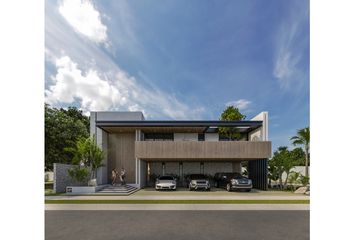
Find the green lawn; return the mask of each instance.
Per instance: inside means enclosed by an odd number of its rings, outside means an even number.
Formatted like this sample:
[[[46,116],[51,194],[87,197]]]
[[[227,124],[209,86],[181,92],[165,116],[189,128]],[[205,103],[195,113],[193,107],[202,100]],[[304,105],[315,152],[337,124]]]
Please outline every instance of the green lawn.
[[[308,204],[311,202],[308,200],[45,200],[45,204]]]

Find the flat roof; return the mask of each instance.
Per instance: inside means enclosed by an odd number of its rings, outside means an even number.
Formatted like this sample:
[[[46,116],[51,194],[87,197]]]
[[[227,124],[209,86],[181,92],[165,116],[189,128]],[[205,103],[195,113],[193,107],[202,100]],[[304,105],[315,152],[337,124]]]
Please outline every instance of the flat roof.
[[[220,127],[235,127],[240,129],[239,132],[249,132],[262,126],[262,121],[253,121],[249,120],[235,121],[207,120],[137,120],[130,120],[128,121],[125,120],[121,121],[96,121],[96,126],[100,128],[109,132],[113,131],[112,129],[141,129],[145,130],[154,129],[154,132],[158,131],[158,129],[166,129],[179,128],[181,132],[183,129],[188,130],[188,128],[194,129],[199,129],[198,132],[213,132],[212,129]]]

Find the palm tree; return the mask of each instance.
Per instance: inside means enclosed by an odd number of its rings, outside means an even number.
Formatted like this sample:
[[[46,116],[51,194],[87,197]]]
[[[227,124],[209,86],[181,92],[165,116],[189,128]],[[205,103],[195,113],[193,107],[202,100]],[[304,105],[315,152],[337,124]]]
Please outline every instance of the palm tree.
[[[308,177],[308,165],[309,159],[310,141],[310,132],[309,127],[307,127],[297,131],[297,135],[292,137],[290,140],[294,141],[291,143],[294,145],[302,145],[304,146],[305,154],[305,176]]]

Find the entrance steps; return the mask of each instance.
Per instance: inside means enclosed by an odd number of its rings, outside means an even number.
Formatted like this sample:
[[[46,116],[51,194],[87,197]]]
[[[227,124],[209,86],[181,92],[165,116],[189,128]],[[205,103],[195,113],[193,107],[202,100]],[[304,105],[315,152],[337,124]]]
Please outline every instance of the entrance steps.
[[[95,193],[99,194],[103,194],[116,195],[129,195],[135,192],[140,189],[133,186],[128,185],[120,186],[118,185],[114,186],[110,185],[107,185],[100,190]]]

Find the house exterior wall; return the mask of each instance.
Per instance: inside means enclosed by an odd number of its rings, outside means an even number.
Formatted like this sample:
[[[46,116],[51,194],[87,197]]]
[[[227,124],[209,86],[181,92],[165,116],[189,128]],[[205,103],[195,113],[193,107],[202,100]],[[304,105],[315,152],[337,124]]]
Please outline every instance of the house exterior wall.
[[[116,168],[120,173],[121,168],[124,167],[126,171],[126,183],[135,183],[137,179],[136,178],[136,159],[134,154],[135,144],[135,133],[116,133],[114,134],[108,134],[108,160],[107,175],[110,176],[112,168]]]
[[[204,160],[211,159],[215,160],[236,159],[252,159],[269,158],[271,155],[271,142],[267,141],[247,142],[249,141],[222,141],[218,142],[198,141],[145,141],[135,142],[135,156],[140,159],[147,160],[172,160],[176,159],[191,160],[189,161],[204,159]]]
[[[260,128],[250,132],[248,135],[249,142],[250,141],[268,141],[268,112],[262,112],[250,120],[253,120],[262,121],[262,127],[260,127]]]
[[[75,165],[56,163],[54,163],[53,170],[54,175],[53,180],[53,189],[55,193],[62,193],[66,192],[66,187],[69,186],[87,186],[87,182],[79,182],[73,179],[69,176],[68,170],[73,168],[74,166]]]
[[[289,171],[292,172],[298,172],[302,175],[305,176],[305,166],[295,166]],[[286,178],[286,174],[285,171],[282,175],[282,181],[284,182]],[[310,165],[308,168],[309,172],[309,177],[310,175]]]

